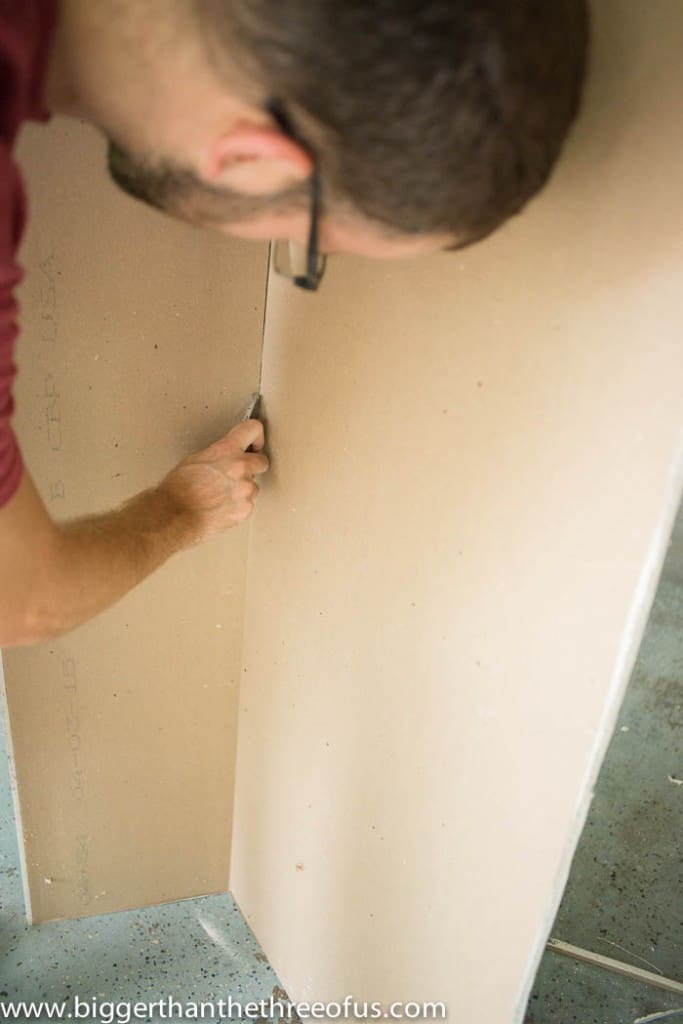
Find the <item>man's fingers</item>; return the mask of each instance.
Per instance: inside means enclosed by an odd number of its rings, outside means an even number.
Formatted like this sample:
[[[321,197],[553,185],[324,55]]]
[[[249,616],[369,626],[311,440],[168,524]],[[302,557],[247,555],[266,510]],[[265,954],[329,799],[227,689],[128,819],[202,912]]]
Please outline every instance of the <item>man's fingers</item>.
[[[245,453],[244,460],[245,461],[248,475],[253,476],[264,474],[268,471],[270,465],[269,458],[261,453]]]
[[[230,431],[225,440],[239,447],[243,452],[252,447],[255,451],[259,451],[264,447],[265,441],[265,437],[263,424],[258,420],[251,419],[237,425]]]
[[[250,480],[242,480],[235,484],[233,488],[232,495],[237,501],[253,501],[256,497],[260,489],[257,484]]]
[[[202,451],[184,460],[166,478],[175,493],[180,494],[181,504],[197,513],[201,526],[202,536],[207,537],[217,534],[247,519],[253,512],[260,489],[254,478],[269,470],[269,459],[261,452],[250,451],[250,447],[263,448],[265,438],[262,422],[253,419],[239,424],[223,437]]]
[[[265,473],[269,467],[269,461],[267,457],[263,455],[254,453],[245,453],[237,457],[230,453],[223,457],[225,460],[222,466],[223,471],[233,480],[237,480],[243,478],[248,478]],[[218,460],[220,465],[222,460]]]
[[[270,464],[268,457],[261,452],[251,451],[251,446],[262,448],[264,444],[264,429],[261,421],[251,420],[238,425],[222,438],[189,460],[212,464],[231,480],[249,479],[267,472]]]

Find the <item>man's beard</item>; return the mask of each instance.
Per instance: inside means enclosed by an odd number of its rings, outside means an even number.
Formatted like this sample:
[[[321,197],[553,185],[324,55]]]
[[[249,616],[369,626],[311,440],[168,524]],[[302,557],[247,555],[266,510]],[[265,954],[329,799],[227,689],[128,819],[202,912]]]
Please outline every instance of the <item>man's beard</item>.
[[[113,181],[127,194],[171,215],[198,225],[216,227],[249,221],[265,214],[281,214],[294,212],[307,207],[309,200],[309,187],[305,182],[277,195],[263,196],[248,196],[227,188],[207,185],[192,171],[167,161],[160,161],[154,164],[133,155],[110,139],[108,151],[108,168]]]

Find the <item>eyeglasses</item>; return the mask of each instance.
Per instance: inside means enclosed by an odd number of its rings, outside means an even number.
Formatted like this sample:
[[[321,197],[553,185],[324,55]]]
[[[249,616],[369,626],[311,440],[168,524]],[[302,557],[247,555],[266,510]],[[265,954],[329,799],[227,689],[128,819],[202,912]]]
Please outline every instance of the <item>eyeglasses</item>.
[[[304,253],[298,254],[292,243],[288,241],[278,241],[274,243],[273,268],[278,275],[285,277],[298,287],[310,291],[316,291],[324,274],[326,263],[326,256],[318,251],[318,241],[321,200],[321,181],[317,158],[309,146],[301,139],[293,125],[282,103],[277,100],[271,100],[267,105],[267,109],[283,133],[307,151],[313,162],[313,168],[310,178],[310,227],[307,247]]]

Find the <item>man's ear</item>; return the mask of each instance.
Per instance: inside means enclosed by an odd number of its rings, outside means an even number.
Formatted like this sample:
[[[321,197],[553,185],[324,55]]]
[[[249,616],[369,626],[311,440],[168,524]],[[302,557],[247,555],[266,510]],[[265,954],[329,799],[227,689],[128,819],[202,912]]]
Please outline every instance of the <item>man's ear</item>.
[[[201,176],[207,184],[219,187],[223,186],[246,195],[265,195],[279,193],[310,177],[313,169],[313,160],[309,153],[294,140],[285,135],[275,127],[267,125],[238,125],[213,141]]]

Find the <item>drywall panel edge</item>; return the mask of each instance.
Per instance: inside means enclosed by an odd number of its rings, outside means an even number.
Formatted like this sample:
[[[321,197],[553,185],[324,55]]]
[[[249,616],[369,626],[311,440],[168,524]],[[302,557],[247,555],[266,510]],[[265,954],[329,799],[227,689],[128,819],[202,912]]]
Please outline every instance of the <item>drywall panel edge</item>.
[[[683,495],[683,431],[678,451],[673,459],[663,498],[660,514],[652,535],[649,551],[640,576],[627,617],[602,718],[597,729],[594,747],[589,757],[584,781],[580,788],[575,822],[568,839],[546,915],[539,931],[535,947],[532,951],[516,1008],[513,1024],[522,1024],[537,971],[568,880],[574,854],[589,812],[597,779],[616,724],[626,688],[633,670],[653,603],[677,514]]]

